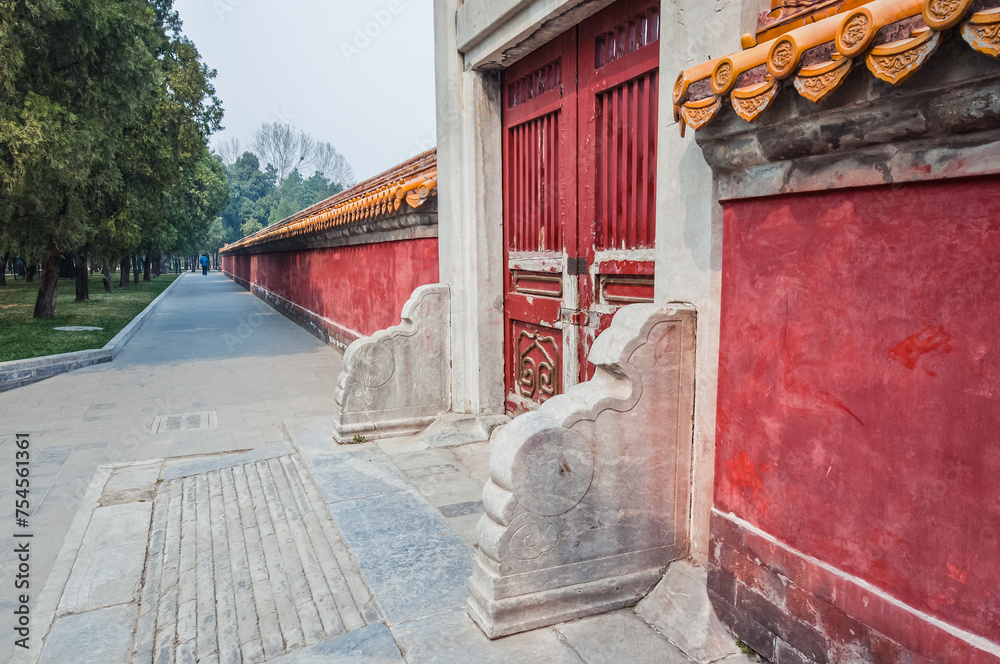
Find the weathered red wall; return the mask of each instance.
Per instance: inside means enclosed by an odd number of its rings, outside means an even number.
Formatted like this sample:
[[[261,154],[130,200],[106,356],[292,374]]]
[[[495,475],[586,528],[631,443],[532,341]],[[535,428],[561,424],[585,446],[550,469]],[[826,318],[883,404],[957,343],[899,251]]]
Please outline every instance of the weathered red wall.
[[[1000,643],[1000,311],[1000,178],[993,178],[850,190],[725,203],[723,290],[715,502],[719,512],[731,512],[788,545],[870,583],[916,609]],[[729,569],[737,579],[751,574],[744,569]],[[716,525],[713,538],[727,538]]]
[[[223,268],[237,277],[265,289],[339,325],[366,335],[399,323],[402,306],[417,287],[438,282],[438,243],[436,238],[419,239],[352,246],[224,257]]]

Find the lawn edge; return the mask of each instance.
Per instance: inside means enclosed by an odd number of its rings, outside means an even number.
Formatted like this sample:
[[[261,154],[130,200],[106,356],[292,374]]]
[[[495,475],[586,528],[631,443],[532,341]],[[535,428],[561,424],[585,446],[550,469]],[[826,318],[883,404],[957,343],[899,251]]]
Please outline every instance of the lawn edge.
[[[182,278],[186,277],[186,272],[181,274],[159,295],[101,349],[92,349],[39,357],[0,362],[0,392],[4,392],[28,385],[63,373],[90,366],[110,362],[118,356],[121,351],[140,329],[148,317],[156,310],[163,300]]]

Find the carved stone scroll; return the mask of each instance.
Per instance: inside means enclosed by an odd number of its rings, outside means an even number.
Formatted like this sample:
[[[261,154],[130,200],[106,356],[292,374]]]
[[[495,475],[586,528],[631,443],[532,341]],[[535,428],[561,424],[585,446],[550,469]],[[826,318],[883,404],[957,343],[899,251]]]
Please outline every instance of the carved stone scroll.
[[[842,58],[837,60],[804,67],[800,69],[794,80],[794,85],[799,94],[813,102],[818,103],[838,89],[846,79],[852,68],[853,60],[849,58]]]
[[[658,582],[666,565],[686,552],[691,453],[694,376],[695,313],[690,307],[637,304],[620,309],[609,329],[597,338],[588,358],[596,367],[595,378],[545,402],[537,411],[520,416],[493,436],[489,479],[482,493],[486,512],[477,527],[478,544],[470,586],[469,613],[491,639],[626,606],[643,597]]]
[[[974,13],[962,26],[962,36],[975,50],[996,58],[1000,58],[1000,8]]]
[[[356,341],[347,348],[344,357],[344,370],[340,376],[335,394],[334,437],[338,443],[349,443],[358,435],[371,439],[418,433],[451,407],[450,378],[450,291],[448,285],[436,284],[417,288],[403,307],[400,324]]]
[[[894,85],[899,85],[916,73],[938,48],[941,38],[941,33],[926,29],[912,38],[878,46],[872,49],[866,60],[869,68],[876,77]]]

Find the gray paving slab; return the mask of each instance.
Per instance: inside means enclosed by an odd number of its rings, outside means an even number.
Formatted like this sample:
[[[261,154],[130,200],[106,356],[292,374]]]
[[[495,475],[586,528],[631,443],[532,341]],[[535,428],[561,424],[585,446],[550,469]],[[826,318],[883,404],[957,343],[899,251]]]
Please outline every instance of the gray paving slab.
[[[389,631],[383,623],[376,623],[334,638],[317,645],[269,661],[269,664],[356,664],[360,662],[367,664],[406,664]]]
[[[537,630],[492,641],[487,638],[468,616],[464,608],[441,613],[416,621],[393,626],[389,628],[409,664],[505,664],[535,662],[544,662],[548,664],[586,664],[552,629]]]
[[[362,449],[341,449],[330,453],[315,455],[308,459],[309,471],[319,487],[325,500],[329,503],[359,499],[401,491],[410,488],[409,482],[378,448],[372,445],[367,445]]]
[[[690,660],[677,648],[665,640],[630,610],[623,610],[558,625],[553,628],[568,644],[581,659],[588,664],[621,664],[624,660],[630,664],[692,664]]]
[[[137,502],[98,508],[94,513],[59,606],[59,614],[80,613],[136,600],[141,583],[153,504]]]
[[[635,613],[676,645],[696,663],[705,664],[741,654],[732,635],[718,618],[710,603],[706,588],[707,569],[681,560],[670,565],[664,577],[651,593],[637,605]]]
[[[467,595],[467,581],[471,573],[472,549],[435,509],[413,489],[358,500],[337,502],[329,505],[335,521],[357,561],[371,590],[389,625],[415,620],[436,613],[464,606]]]
[[[123,605],[66,617],[57,620],[41,651],[40,664],[126,664],[132,648],[136,617],[135,606]]]
[[[428,449],[428,445],[418,438],[414,437],[402,437],[398,438],[393,438],[383,439],[376,441],[376,445],[384,452],[388,455],[392,455],[409,452],[419,451]]]

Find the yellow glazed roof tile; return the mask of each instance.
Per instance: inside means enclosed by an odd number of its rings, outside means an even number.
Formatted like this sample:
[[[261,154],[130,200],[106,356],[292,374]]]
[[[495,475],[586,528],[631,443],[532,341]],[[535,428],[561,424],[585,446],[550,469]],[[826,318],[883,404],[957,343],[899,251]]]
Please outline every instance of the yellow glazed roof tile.
[[[369,179],[223,248],[222,253],[253,247],[296,236],[318,232],[355,221],[380,218],[390,216],[400,211],[404,203],[411,209],[419,208],[437,193],[437,176],[436,149],[432,149],[405,162],[379,175]]]
[[[959,25],[966,41],[977,51],[1000,59],[1000,8],[972,11],[977,0],[787,0],[775,4],[771,19],[756,36],[744,35],[744,50],[694,66],[680,73],[674,88],[674,114],[680,125],[682,136],[687,125],[697,130],[712,122],[727,99],[739,116],[751,123],[771,105],[779,90],[778,81],[792,78],[797,93],[816,103],[826,98],[841,85],[860,58],[874,76],[898,86],[922,67],[940,45],[941,32]]]

